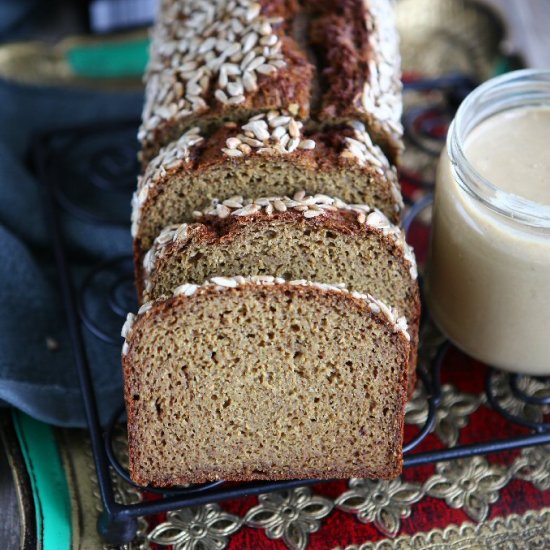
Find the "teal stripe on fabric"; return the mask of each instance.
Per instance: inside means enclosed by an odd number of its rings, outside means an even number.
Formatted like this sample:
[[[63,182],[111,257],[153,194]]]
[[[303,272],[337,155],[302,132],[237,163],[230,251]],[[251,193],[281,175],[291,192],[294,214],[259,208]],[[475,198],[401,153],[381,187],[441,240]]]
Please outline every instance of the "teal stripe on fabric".
[[[148,60],[149,42],[148,38],[117,43],[108,43],[89,45],[82,45],[71,49],[66,56],[69,65],[76,75],[89,78],[105,78],[140,77],[144,72]]]
[[[55,436],[52,427],[36,420],[21,412],[14,410],[12,414],[14,424],[31,482],[36,512],[37,539],[42,542],[41,549],[46,550],[69,550],[71,546],[71,508],[68,487]]]

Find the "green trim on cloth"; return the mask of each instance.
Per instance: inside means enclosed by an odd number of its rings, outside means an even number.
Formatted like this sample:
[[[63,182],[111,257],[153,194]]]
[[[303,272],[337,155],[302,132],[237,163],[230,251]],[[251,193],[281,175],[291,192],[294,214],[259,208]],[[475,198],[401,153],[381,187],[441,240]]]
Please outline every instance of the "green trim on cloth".
[[[142,39],[118,43],[107,43],[91,45],[83,45],[70,49],[66,55],[67,62],[75,74],[82,77],[94,78],[133,77],[140,77],[144,73],[148,58],[149,39]]]
[[[30,479],[34,498],[36,513],[36,521],[38,545],[43,550],[60,550],[71,549],[71,509],[68,488],[53,429],[48,425],[33,419],[24,413],[13,410],[12,415],[14,424]]]

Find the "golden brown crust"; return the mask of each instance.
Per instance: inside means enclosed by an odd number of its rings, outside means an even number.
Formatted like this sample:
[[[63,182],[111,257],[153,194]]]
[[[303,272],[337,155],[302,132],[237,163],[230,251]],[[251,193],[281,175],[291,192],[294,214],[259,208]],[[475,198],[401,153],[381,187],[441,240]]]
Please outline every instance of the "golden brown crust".
[[[183,477],[158,475],[147,478],[138,474],[141,457],[140,441],[136,411],[141,402],[133,399],[133,395],[139,395],[142,388],[132,384],[135,378],[133,374],[134,366],[131,359],[134,345],[139,345],[132,336],[141,334],[141,325],[146,326],[166,314],[171,314],[179,308],[184,307],[188,300],[213,299],[221,292],[215,286],[209,287],[199,287],[191,298],[182,295],[155,302],[150,310],[138,316],[127,339],[128,348],[122,359],[122,364],[125,382],[125,395],[128,423],[128,438],[130,462],[130,475],[133,481],[144,486],[165,487],[204,482],[222,478],[231,481],[313,478],[325,479],[336,478],[367,477],[381,479],[393,479],[402,472],[402,456],[401,451],[404,429],[404,411],[407,398],[409,343],[402,333],[391,331],[393,344],[398,351],[400,358],[399,362],[403,367],[399,374],[398,390],[394,396],[397,403],[399,429],[386,435],[390,440],[390,445],[395,451],[392,461],[386,463],[383,469],[377,470],[370,468],[368,464],[343,470],[323,471],[297,467],[294,471],[276,475],[271,467],[270,473],[259,474],[243,466],[243,475],[231,475],[200,472]],[[347,308],[357,308],[379,325],[388,327],[388,321],[380,314],[373,313],[366,302],[349,294],[330,290],[321,290],[314,287],[279,284],[270,286],[270,292],[292,293],[313,301],[317,301],[321,292],[335,308],[336,303],[345,301]],[[244,293],[254,285],[243,284],[236,288],[226,289],[222,291],[235,294]]]

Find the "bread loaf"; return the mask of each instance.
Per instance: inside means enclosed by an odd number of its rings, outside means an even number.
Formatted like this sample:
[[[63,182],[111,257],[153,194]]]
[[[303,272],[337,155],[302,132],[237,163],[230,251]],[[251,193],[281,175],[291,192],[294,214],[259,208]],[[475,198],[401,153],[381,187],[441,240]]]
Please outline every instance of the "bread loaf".
[[[231,480],[370,477],[386,479],[398,476],[402,463],[401,453],[409,346],[405,318],[396,318],[395,312],[371,296],[350,293],[338,287],[301,281],[289,282],[274,278],[218,277],[202,285],[185,284],[176,289],[173,297],[143,305],[136,318],[130,314],[124,328],[123,363],[128,420],[131,479],[143,485],[167,486],[221,479]]]
[[[379,147],[373,144],[362,122],[354,122],[348,126],[328,129],[312,134],[306,134],[300,122],[289,116],[274,111],[265,115],[258,115],[241,126],[220,128],[205,139],[198,129],[192,129],[164,149],[149,165],[140,180],[133,201],[133,232],[136,250],[140,257],[151,247],[154,239],[166,225],[192,220],[192,211],[205,209],[215,197],[225,199],[232,195],[255,196],[290,195],[302,189],[310,193],[322,193],[340,198],[350,203],[366,203],[382,211],[393,221],[398,221],[402,202],[395,170],[389,163]]]
[[[162,487],[221,479],[232,480],[365,477],[391,479],[401,472],[404,403],[414,377],[420,306],[414,257],[397,226],[403,206],[395,166],[401,147],[399,57],[391,0],[161,0],[146,78],[146,97],[139,137],[144,170],[132,201],[132,230],[140,310],[123,325],[123,364],[128,424],[131,477],[136,483]]]
[[[160,150],[193,126],[199,126],[203,135],[229,120],[242,123],[256,114],[273,110],[283,110],[314,127],[357,120],[364,122],[374,141],[381,146],[393,163],[401,147],[401,93],[398,42],[391,0],[259,0],[162,0],[153,32],[142,125],[139,134],[144,162],[151,160]]]
[[[402,231],[379,212],[365,205],[351,205],[325,195],[309,196],[300,191],[293,199],[286,197],[271,197],[246,200],[238,196],[215,204],[203,213],[197,213],[197,223],[168,226],[156,239],[153,247],[144,258],[143,271],[138,278],[138,294],[143,302],[171,294],[173,289],[185,282],[199,284],[212,276],[232,276],[237,273],[247,276],[270,275],[292,279],[308,278],[333,284],[342,283],[351,290],[371,294],[396,307],[407,318],[411,340],[411,353],[409,382],[414,390],[420,307],[420,301],[414,252],[406,243]]]

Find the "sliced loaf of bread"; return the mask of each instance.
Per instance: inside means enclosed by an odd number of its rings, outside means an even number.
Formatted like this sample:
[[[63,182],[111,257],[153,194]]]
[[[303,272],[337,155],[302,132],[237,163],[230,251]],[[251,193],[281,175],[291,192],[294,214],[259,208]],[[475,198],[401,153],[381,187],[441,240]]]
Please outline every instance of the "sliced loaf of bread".
[[[201,285],[185,284],[176,289],[173,297],[143,305],[137,316],[129,315],[124,327],[123,365],[128,422],[131,479],[142,485],[169,486],[222,479],[231,480],[364,477],[390,479],[400,474],[402,463],[402,443],[409,349],[406,321],[375,298],[328,285],[299,281],[289,282],[276,278],[219,277]]]
[[[411,338],[410,385],[414,390],[420,311],[420,301],[415,258],[400,229],[391,223],[382,213],[365,205],[351,205],[324,195],[308,195],[301,191],[293,197],[269,197],[247,200],[237,196],[214,204],[202,213],[196,212],[197,223],[169,226],[158,236],[137,272],[138,295],[142,303],[171,293],[173,289],[185,282],[197,284],[213,276],[259,276],[267,274],[290,279],[306,278],[331,284],[342,283],[351,290],[370,293],[397,308],[407,319]]]
[[[242,126],[231,124],[216,131],[207,137],[203,137],[197,128],[190,130],[177,141],[167,147],[151,162],[138,182],[138,187],[132,202],[132,232],[135,239],[135,246],[141,257],[152,245],[154,239],[165,226],[191,220],[193,211],[205,209],[217,197],[225,199],[232,195],[255,196],[279,196],[290,195],[299,190],[337,196],[350,203],[365,203],[379,209],[394,222],[398,220],[402,202],[395,169],[388,161],[379,147],[374,145],[362,122],[354,122],[348,126],[328,129],[312,134],[305,133],[302,123],[282,112],[271,112],[266,115],[258,115]]]

